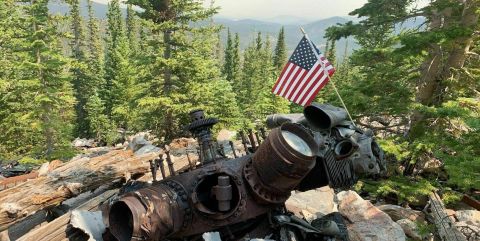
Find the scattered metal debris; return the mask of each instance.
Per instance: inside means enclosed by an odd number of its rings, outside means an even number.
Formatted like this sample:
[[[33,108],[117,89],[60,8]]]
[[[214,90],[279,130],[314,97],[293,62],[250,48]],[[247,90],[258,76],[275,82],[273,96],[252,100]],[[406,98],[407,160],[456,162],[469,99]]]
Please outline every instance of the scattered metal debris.
[[[165,151],[170,176],[166,177],[162,157],[149,163],[153,174],[155,175],[159,167],[162,174],[162,180],[129,191],[110,202],[103,215],[110,232],[120,241],[139,240],[176,240],[193,239],[218,240],[261,239],[268,237],[278,240],[314,240],[309,238],[340,236],[345,231],[343,223],[325,219],[310,223],[287,212],[284,208],[284,204],[293,190],[307,190],[328,185],[335,187],[348,187],[355,182],[357,174],[380,174],[384,163],[383,154],[379,148],[373,147],[375,143],[372,136],[355,127],[348,121],[344,110],[335,106],[314,104],[305,109],[304,114],[276,115],[267,119],[268,126],[273,128],[268,135],[265,130],[256,131],[248,129],[248,141],[243,131],[238,132],[246,153],[241,157],[237,157],[233,143],[229,142],[235,158],[227,158],[223,146],[213,140],[211,129],[218,120],[214,118],[205,118],[203,110],[197,110],[190,113],[192,122],[187,128],[198,141],[198,151],[200,162],[189,166],[188,170],[178,171],[174,170],[168,146]],[[357,168],[367,166],[367,169]]]
[[[81,210],[73,210],[71,216],[70,223],[72,226],[81,230],[89,236],[89,241],[103,241],[102,235],[105,231],[105,226],[102,219],[102,213],[99,211],[93,212]]]

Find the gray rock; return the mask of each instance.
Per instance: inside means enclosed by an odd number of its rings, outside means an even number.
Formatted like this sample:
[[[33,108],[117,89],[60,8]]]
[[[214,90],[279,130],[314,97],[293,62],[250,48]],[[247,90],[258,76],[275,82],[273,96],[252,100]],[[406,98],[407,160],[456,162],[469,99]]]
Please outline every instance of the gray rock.
[[[95,141],[93,139],[77,138],[72,142],[72,146],[75,147],[79,147],[77,148],[84,147],[93,147],[95,145]]]
[[[136,155],[140,155],[153,152],[159,152],[161,150],[160,148],[150,144],[148,144],[135,151],[134,154]]]
[[[471,225],[476,225],[474,226],[480,227],[480,211],[474,210],[457,210],[455,214],[455,216],[459,222],[464,222]]]
[[[51,163],[47,162],[45,163],[43,163],[39,169],[38,172],[38,176],[44,176],[48,174],[49,170],[49,164]]]
[[[151,144],[149,141],[147,141],[143,135],[138,135],[140,136],[136,136],[132,139],[133,140],[129,142],[128,147],[127,149],[131,150],[135,152],[143,147],[143,146]]]
[[[384,205],[378,206],[376,207],[387,214],[391,217],[393,221],[397,221],[403,219],[408,219],[412,221],[425,221],[425,215],[423,212],[410,209],[401,207],[402,206],[386,204],[388,205]]]
[[[466,237],[468,241],[476,241],[480,240],[480,227],[466,223],[467,222],[458,222],[454,224],[460,232]]]
[[[406,235],[412,239],[417,241],[421,241],[423,238],[421,234],[420,233],[419,228],[416,223],[412,221],[409,219],[402,219],[395,222],[400,225]]]
[[[393,221],[389,216],[373,205],[370,202],[363,199],[354,191],[344,191],[337,194],[338,205],[338,209],[341,214],[348,219],[351,223],[347,225],[349,236],[351,241],[369,241],[373,240],[380,241],[405,241],[406,237],[401,226]]]

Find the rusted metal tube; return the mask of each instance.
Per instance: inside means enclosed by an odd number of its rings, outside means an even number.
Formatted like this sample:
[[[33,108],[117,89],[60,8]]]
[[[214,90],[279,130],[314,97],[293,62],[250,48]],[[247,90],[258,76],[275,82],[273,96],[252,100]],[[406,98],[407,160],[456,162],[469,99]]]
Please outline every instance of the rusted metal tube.
[[[185,211],[183,207],[185,204],[178,192],[167,186],[163,185],[156,185],[136,191],[132,193],[128,193],[111,206],[108,219],[110,227],[110,231],[119,241],[142,240],[150,240],[155,241],[160,240],[164,237],[179,230],[183,225]]]
[[[257,148],[256,143],[254,137],[253,131],[252,129],[248,129],[248,137],[250,141],[251,146],[253,151],[256,151]]]
[[[160,157],[159,164],[160,169],[162,176],[162,180],[166,178],[166,174],[164,165],[164,161],[163,157]]]
[[[170,153],[167,149],[167,151],[165,151],[167,157],[166,158],[166,159],[168,166],[171,177],[172,176],[176,175],[172,160],[171,159]]]
[[[242,140],[242,144],[244,148],[245,153],[247,154],[249,153],[247,144],[247,140],[246,139],[243,131],[240,131],[239,133]]]
[[[265,202],[274,203],[283,203],[289,196],[291,191],[293,190],[315,165],[315,158],[318,148],[312,136],[299,125],[287,123],[280,128],[273,129],[265,140],[255,153],[251,161],[247,163],[244,172],[246,178],[257,197]]]
[[[237,158],[237,156],[235,148],[233,141],[229,141],[229,144],[232,150],[232,151],[234,158]]]

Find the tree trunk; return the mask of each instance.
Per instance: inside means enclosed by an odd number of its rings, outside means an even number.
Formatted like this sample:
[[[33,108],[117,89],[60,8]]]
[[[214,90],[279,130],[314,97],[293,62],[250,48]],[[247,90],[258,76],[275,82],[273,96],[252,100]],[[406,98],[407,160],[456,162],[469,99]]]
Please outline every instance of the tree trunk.
[[[421,68],[421,76],[417,83],[416,102],[425,106],[437,106],[442,104],[446,89],[445,81],[452,76],[451,70],[463,68],[468,52],[473,42],[474,35],[474,31],[470,35],[457,37],[454,42],[452,49],[447,49],[437,44],[433,44],[429,52],[430,57],[426,59]],[[474,29],[478,23],[479,15],[478,9],[480,4],[478,0],[468,0],[463,3],[463,10],[459,25],[466,29]],[[430,20],[431,22],[429,28],[433,30],[450,27],[455,21],[452,16],[450,7],[439,12],[434,12]],[[416,125],[423,121],[424,116],[417,111],[412,114],[411,118],[410,129],[415,128]],[[448,58],[443,57],[448,55]]]

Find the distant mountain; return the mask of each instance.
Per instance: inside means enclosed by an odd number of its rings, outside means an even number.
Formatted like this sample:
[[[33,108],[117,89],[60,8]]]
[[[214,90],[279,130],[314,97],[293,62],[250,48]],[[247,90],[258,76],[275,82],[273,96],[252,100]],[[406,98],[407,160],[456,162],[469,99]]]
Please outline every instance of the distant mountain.
[[[49,1],[49,2],[48,6],[51,13],[64,15],[69,13],[70,9],[69,5],[65,3],[62,1]],[[93,7],[95,17],[101,19],[105,19],[107,14],[108,9],[108,5],[100,3],[94,2],[92,0],[92,9]],[[85,17],[88,16],[87,4],[87,0],[80,0],[81,15]],[[124,9],[124,14],[126,14],[126,8],[125,4],[120,6]]]
[[[306,24],[312,21],[311,19],[303,18],[295,16],[285,15],[279,15],[281,16],[271,17],[273,18],[262,19],[263,21],[280,24],[283,25],[301,25]]]
[[[268,35],[274,45],[277,40],[278,33],[282,26],[285,26],[286,43],[290,53],[295,48],[302,36],[300,29],[302,25],[312,40],[318,45],[323,52],[325,41],[323,37],[326,29],[327,28],[338,23],[344,23],[350,21],[352,17],[333,17],[312,22],[307,19],[291,16],[279,16],[273,18],[261,20],[249,19],[234,20],[229,18],[221,17],[214,17],[214,22],[224,26],[221,35],[225,43],[228,28],[233,33],[239,33],[241,42],[241,48],[244,49],[253,41],[257,34],[257,32],[261,32],[264,36]],[[69,13],[69,7],[67,4],[54,1],[48,4],[51,13],[64,15]],[[92,2],[96,18],[105,19],[108,8],[107,4]],[[344,51],[345,41],[344,39],[337,42],[337,54],[338,58],[342,58]],[[86,0],[81,0],[81,14],[87,17],[87,4]],[[348,53],[351,53],[355,45],[353,39],[349,39]]]
[[[226,39],[227,27],[233,33],[239,33],[241,41],[241,48],[244,49],[253,41],[259,31],[269,36],[273,42],[277,41],[278,33],[282,26],[285,28],[285,34],[287,47],[291,53],[300,40],[303,35],[299,27],[303,27],[313,41],[320,47],[321,51],[324,51],[325,41],[324,36],[326,28],[337,24],[338,23],[345,23],[351,20],[341,17],[334,17],[312,22],[306,24],[288,25],[264,21],[250,19],[234,20],[223,18],[214,18],[214,22],[224,26],[225,28],[222,32],[222,37]],[[337,44],[337,57],[342,59],[345,51],[346,40],[342,38]],[[347,53],[350,54],[356,46],[352,38],[349,41]]]

